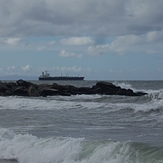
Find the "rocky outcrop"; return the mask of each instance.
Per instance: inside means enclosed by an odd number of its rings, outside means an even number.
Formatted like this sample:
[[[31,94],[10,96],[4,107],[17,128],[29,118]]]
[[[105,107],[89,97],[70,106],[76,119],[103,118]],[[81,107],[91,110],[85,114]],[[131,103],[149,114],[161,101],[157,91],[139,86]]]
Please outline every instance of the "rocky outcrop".
[[[3,95],[8,89],[8,88],[4,83],[0,82],[0,95]]]
[[[37,84],[39,85],[29,82],[25,81],[21,79],[17,81],[15,82],[17,83],[12,82],[8,83],[4,83],[0,82],[0,96],[13,96],[11,95],[24,96],[37,97],[42,96],[46,97],[47,96],[54,96],[58,95],[67,96],[81,94],[85,94],[89,95],[92,94],[111,95],[116,95],[135,96],[141,96],[147,94],[143,92],[133,92],[133,90],[129,89],[125,89],[115,85],[109,82],[101,81],[97,82],[93,87],[77,87],[70,85],[62,85],[55,83],[51,84],[53,85],[43,84]]]

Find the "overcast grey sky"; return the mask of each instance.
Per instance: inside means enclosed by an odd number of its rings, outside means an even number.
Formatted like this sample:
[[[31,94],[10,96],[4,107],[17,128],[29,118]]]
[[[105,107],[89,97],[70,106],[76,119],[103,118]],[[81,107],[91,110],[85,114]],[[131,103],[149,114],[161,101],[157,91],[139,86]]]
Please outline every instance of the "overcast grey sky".
[[[86,79],[109,80],[163,80],[163,0],[73,0],[0,0],[0,79],[8,76],[17,75],[31,77],[40,75],[42,71],[48,70],[52,76],[61,74],[70,75],[76,75],[85,76]]]

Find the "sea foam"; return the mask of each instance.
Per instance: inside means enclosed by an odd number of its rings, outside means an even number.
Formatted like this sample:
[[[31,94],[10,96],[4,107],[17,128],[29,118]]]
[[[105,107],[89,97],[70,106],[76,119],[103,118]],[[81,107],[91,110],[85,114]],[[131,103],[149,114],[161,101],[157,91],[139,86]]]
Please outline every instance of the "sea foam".
[[[82,138],[60,137],[39,138],[35,136],[28,134],[17,134],[10,130],[6,129],[0,128],[0,160],[16,160],[20,163],[93,163],[117,163],[121,162],[154,163],[152,162],[158,163],[163,162],[163,151],[159,148],[151,147],[144,144],[127,142],[121,142],[117,141],[117,142],[110,140],[99,140],[93,141]]]

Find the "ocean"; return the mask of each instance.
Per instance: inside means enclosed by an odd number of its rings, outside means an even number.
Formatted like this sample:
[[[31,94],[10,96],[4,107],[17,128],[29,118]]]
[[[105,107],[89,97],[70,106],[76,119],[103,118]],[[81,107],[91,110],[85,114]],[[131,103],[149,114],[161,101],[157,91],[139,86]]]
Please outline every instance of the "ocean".
[[[0,97],[0,163],[163,163],[163,81],[110,81],[114,84],[123,88],[129,88],[135,91],[140,91],[147,92],[147,95],[138,97],[107,95],[83,95],[61,96],[37,97],[20,97],[16,96]],[[96,81],[57,81],[57,83],[74,85],[79,87],[84,86],[88,86],[90,87],[96,84]],[[43,81],[47,83],[51,84],[55,81]],[[31,81],[38,84],[42,81]]]

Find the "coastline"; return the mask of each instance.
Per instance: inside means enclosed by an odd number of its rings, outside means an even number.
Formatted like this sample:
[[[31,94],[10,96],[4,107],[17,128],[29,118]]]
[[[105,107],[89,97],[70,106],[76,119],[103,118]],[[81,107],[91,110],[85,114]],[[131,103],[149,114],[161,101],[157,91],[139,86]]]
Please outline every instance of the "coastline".
[[[0,159],[0,163],[20,163],[15,159]]]

